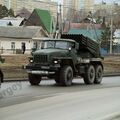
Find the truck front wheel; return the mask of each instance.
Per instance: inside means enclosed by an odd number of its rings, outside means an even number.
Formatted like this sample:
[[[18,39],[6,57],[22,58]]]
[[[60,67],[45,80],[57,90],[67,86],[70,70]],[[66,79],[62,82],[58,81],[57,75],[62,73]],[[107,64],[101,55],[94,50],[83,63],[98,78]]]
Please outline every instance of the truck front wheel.
[[[39,85],[39,84],[41,80],[41,76],[40,75],[28,74],[29,81],[31,85]]]
[[[96,84],[100,84],[102,80],[103,70],[102,66],[101,65],[97,65],[95,68],[95,72],[96,76],[95,74],[95,79],[94,83]]]
[[[60,84],[66,86],[70,86],[72,84],[73,76],[73,71],[71,66],[65,66],[61,69],[60,74]]]
[[[86,73],[84,75],[84,80],[85,84],[93,84],[95,79],[95,69],[93,65],[89,65],[87,69],[86,68]]]
[[[60,78],[59,73],[61,71],[57,71],[59,72],[56,72],[55,76],[55,80],[56,84],[58,84],[59,86],[60,82]]]

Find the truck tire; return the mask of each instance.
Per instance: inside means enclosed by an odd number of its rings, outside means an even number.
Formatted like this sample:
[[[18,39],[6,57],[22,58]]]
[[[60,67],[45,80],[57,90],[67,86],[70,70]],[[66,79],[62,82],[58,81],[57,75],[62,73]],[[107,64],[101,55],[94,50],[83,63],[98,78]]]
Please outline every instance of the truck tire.
[[[60,84],[66,86],[70,86],[72,84],[73,76],[73,71],[71,66],[65,66],[61,69],[60,74]]]
[[[95,79],[95,69],[93,65],[91,65],[86,69],[86,73],[84,75],[84,80],[85,84],[93,84]]]
[[[54,79],[54,76],[52,75],[47,76],[48,79]]]
[[[40,75],[28,74],[29,81],[31,85],[39,85],[39,84],[41,80],[41,76]]]
[[[59,73],[61,71],[59,71],[57,72],[56,72],[55,76],[55,80],[56,84],[60,84],[60,78]]]
[[[95,79],[94,83],[96,84],[100,84],[102,80],[103,70],[102,66],[101,65],[97,65],[95,68]]]

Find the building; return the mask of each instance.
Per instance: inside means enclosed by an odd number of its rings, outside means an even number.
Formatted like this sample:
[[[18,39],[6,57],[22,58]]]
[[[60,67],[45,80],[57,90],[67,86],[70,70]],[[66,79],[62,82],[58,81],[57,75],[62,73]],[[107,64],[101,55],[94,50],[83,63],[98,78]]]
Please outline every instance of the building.
[[[24,18],[19,18],[21,17],[15,18],[6,17],[1,19],[0,20],[0,26],[14,26],[19,27],[17,26],[22,26],[24,22]]]
[[[76,10],[84,9],[86,12],[92,11],[93,10],[94,0],[74,0],[74,6]]]
[[[93,25],[89,23],[74,23],[66,22],[64,28],[63,32],[65,33],[69,33],[67,32],[71,29],[79,29],[77,30],[84,29],[88,30],[91,29],[102,29],[102,25],[100,24],[95,24]]]
[[[53,18],[48,10],[36,9],[35,8],[31,15],[28,19],[25,24],[27,26],[42,26],[45,31],[50,35],[54,35],[51,33],[55,32],[55,27]]]
[[[71,14],[76,14],[74,13],[82,11],[89,13],[88,12],[93,10],[94,0],[63,0],[63,12],[64,10],[63,15],[64,19],[68,19],[65,17],[69,17],[69,18],[73,15]]]
[[[102,3],[100,4],[95,4],[94,7],[94,12],[97,12],[95,11],[99,12],[99,14],[98,12],[99,16],[105,16],[109,14],[110,15],[111,15],[113,11],[113,14],[116,9],[117,11],[117,8],[120,8],[120,6],[116,4],[110,4]],[[118,12],[119,12],[119,11],[118,10]]]
[[[46,9],[44,10],[49,10],[54,17],[58,16],[57,15],[57,13],[58,7],[57,2],[52,2],[49,0],[50,1],[46,0],[47,1],[39,0],[1,0],[0,4],[5,5],[8,9],[12,8],[14,10],[15,14],[16,15],[17,15],[19,11],[23,8],[25,8],[29,11],[32,12],[35,8]]]
[[[6,6],[9,10],[10,8],[10,0],[0,0],[0,4]]]
[[[120,24],[120,11],[119,13],[120,9],[120,5],[116,4],[112,4],[100,3],[102,4],[98,4],[94,5],[94,12],[93,16],[97,18],[99,18],[99,17],[103,19],[104,19],[104,21],[106,24],[107,25],[111,24],[111,20],[113,20],[113,25],[117,27],[118,29],[120,27],[119,22]]]
[[[70,0],[63,0],[63,5],[62,9],[63,15],[63,20],[67,20],[71,18],[71,16],[72,12],[71,14],[73,6],[72,2],[74,1]]]
[[[47,33],[44,31],[42,27],[35,26],[19,27],[14,27],[8,26],[10,27],[0,27],[0,51],[1,55],[3,53],[16,53],[21,50],[22,45],[24,44],[26,47],[26,53],[30,53],[31,50],[36,42],[35,40],[34,42],[32,38],[47,37],[48,37]]]
[[[8,9],[13,8],[11,9],[16,8],[17,3],[15,2],[18,0],[0,0],[0,4],[1,4],[7,7]]]
[[[25,19],[26,21],[30,16],[31,14],[32,13],[25,8],[23,8],[19,11],[18,12],[16,16],[16,17],[20,17]]]

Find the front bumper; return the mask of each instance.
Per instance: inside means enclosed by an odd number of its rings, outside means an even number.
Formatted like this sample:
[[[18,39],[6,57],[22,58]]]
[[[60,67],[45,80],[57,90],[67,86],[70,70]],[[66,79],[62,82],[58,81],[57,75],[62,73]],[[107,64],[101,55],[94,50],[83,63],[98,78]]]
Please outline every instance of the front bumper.
[[[27,65],[26,65],[24,69],[28,70],[27,71],[27,73],[36,74],[42,75],[46,75],[55,74],[56,70],[57,72],[60,67],[60,64],[49,65],[45,65],[33,64],[29,64]]]
[[[55,74],[55,71],[52,72],[43,70],[29,70],[26,72],[32,74],[45,75],[50,75]]]

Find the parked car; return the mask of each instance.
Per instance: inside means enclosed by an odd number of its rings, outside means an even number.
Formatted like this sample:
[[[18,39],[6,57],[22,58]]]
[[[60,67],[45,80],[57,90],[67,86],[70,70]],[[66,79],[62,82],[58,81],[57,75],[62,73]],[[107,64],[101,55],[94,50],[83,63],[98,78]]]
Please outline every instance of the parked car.
[[[3,75],[4,77],[2,70],[0,68],[0,85],[1,87],[1,83],[3,82]]]

